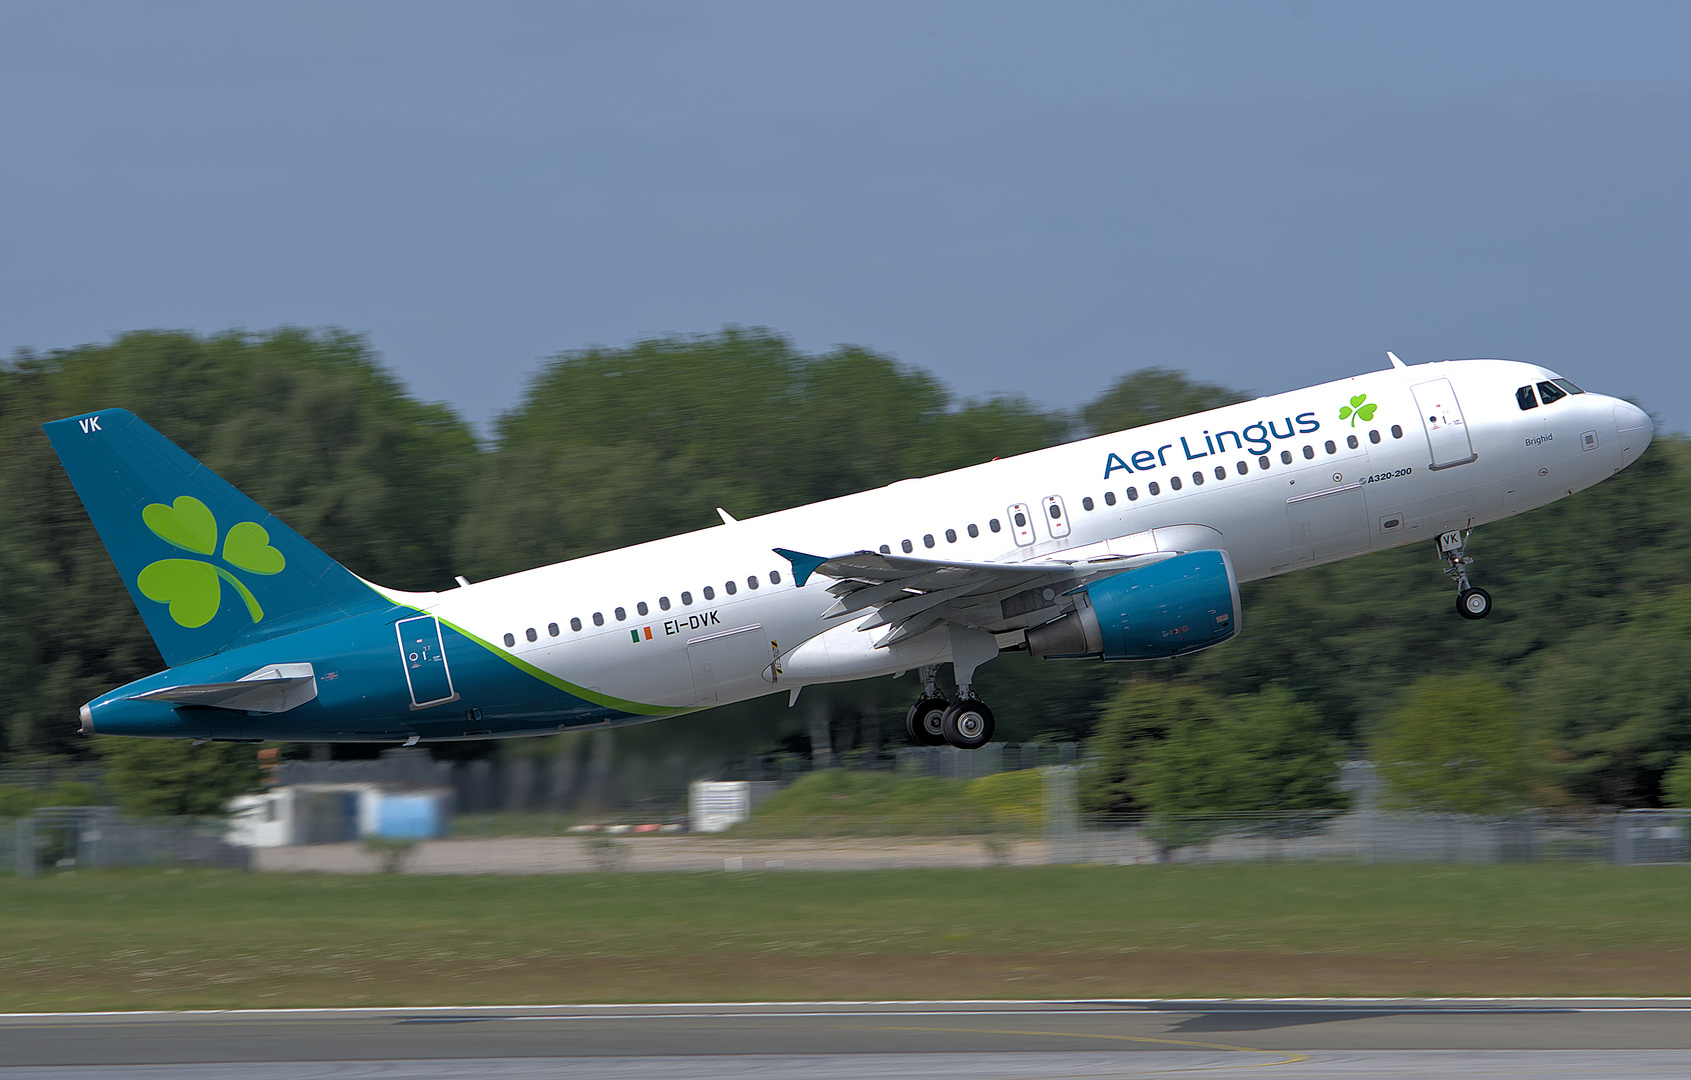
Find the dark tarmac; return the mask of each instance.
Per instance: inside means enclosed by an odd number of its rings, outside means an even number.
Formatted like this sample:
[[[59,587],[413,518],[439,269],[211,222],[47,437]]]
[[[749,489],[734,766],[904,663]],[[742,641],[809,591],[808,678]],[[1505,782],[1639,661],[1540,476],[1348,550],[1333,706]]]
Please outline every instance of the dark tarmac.
[[[610,1006],[8,1015],[0,1018],[0,1080],[103,1080],[114,1077],[227,1077],[233,1080],[366,1077],[400,1078],[505,1077],[731,1078],[1008,1077],[1225,1076],[1245,1067],[1278,1077],[1665,1077],[1691,1076],[1691,999],[959,1002]]]

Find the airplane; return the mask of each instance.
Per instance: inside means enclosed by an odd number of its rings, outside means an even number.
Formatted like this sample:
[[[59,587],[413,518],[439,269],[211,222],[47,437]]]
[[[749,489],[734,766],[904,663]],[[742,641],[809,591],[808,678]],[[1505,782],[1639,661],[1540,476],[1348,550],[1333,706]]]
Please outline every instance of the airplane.
[[[996,719],[972,687],[977,668],[1008,650],[1050,659],[1149,660],[1190,654],[1237,637],[1242,627],[1241,583],[1406,544],[1432,544],[1455,586],[1458,614],[1482,620],[1493,600],[1470,580],[1472,528],[1544,505],[1602,481],[1636,460],[1654,436],[1650,416],[1628,401],[1589,392],[1539,365],[1486,358],[1407,365],[1391,353],[1382,370],[739,521],[724,509],[711,528],[434,592],[399,592],[359,578],[129,412],[114,407],[43,426],[169,668],[101,695],[80,708],[82,732],[209,741],[430,742],[544,734],[642,722],[786,691],[790,705],[805,686],[919,671],[922,689],[905,722],[915,743],[976,749],[992,739]],[[948,700],[936,676],[950,663],[957,694]]]

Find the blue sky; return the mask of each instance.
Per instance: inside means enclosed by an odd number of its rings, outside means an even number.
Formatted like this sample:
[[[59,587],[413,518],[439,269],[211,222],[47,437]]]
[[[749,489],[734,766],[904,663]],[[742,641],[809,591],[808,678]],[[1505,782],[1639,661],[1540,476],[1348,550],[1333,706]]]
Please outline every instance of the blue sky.
[[[1126,371],[1156,364],[1265,394],[1381,366],[1388,347],[1409,361],[1496,355],[1545,363],[1593,389],[1635,397],[1672,430],[1691,429],[1691,367],[1681,354],[1691,261],[1691,5],[1515,3],[718,3],[53,3],[0,2],[0,349],[69,347],[131,329],[338,325],[364,334],[420,397],[451,402],[479,423],[514,403],[541,358],[563,350],[738,324],[771,326],[812,351],[851,341],[933,371],[963,397],[1020,392],[1050,406],[1079,404]]]

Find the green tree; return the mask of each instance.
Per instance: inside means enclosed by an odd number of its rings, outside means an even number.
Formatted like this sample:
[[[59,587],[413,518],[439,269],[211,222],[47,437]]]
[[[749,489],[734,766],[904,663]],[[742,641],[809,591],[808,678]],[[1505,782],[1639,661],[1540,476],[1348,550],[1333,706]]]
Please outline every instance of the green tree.
[[[1166,738],[1148,747],[1138,773],[1140,795],[1147,810],[1159,814],[1188,814],[1225,812],[1338,809],[1348,804],[1348,797],[1335,786],[1344,746],[1324,732],[1313,708],[1296,700],[1284,686],[1271,686],[1254,695],[1231,696],[1218,720],[1176,723]]]
[[[1386,805],[1396,808],[1478,814],[1510,812],[1526,804],[1530,790],[1524,734],[1510,691],[1500,684],[1477,674],[1453,677],[1426,676],[1413,685],[1403,706],[1386,715],[1373,745],[1373,758],[1387,791]]]
[[[1121,377],[1101,395],[1083,408],[1082,419],[1088,433],[1096,435],[1140,426],[1246,400],[1248,395],[1218,385],[1193,381],[1183,373],[1163,368],[1153,367],[1133,371]]]
[[[1041,448],[1063,438],[1067,424],[1015,398],[957,405],[934,378],[864,349],[846,347],[811,357],[769,331],[729,328],[716,335],[655,339],[619,349],[598,349],[557,355],[532,381],[520,405],[503,415],[457,539],[462,562],[474,575],[491,576],[716,525],[718,506],[741,519],[860,491],[903,479]]]
[[[1691,810],[1691,751],[1680,755],[1673,767],[1669,770],[1664,779],[1664,800],[1669,806]]]
[[[255,748],[249,744],[211,743],[195,746],[184,740],[111,737],[96,737],[97,747],[105,766],[104,780],[125,812],[142,817],[187,816],[212,816],[222,814],[228,798],[256,789],[261,779]]]
[[[1088,744],[1094,763],[1083,775],[1079,796],[1083,810],[1121,813],[1151,810],[1144,767],[1160,746],[1182,729],[1204,730],[1218,723],[1226,715],[1227,703],[1222,697],[1197,686],[1146,678],[1130,683],[1108,701],[1101,714],[1097,733]]]

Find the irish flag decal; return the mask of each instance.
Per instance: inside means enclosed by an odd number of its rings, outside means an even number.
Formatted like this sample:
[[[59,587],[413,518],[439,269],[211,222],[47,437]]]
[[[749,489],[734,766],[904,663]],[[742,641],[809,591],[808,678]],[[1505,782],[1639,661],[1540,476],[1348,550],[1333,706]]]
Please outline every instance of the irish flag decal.
[[[648,626],[641,629],[630,629],[631,641],[638,644],[642,639],[642,635],[645,640],[652,640],[652,628]]]

